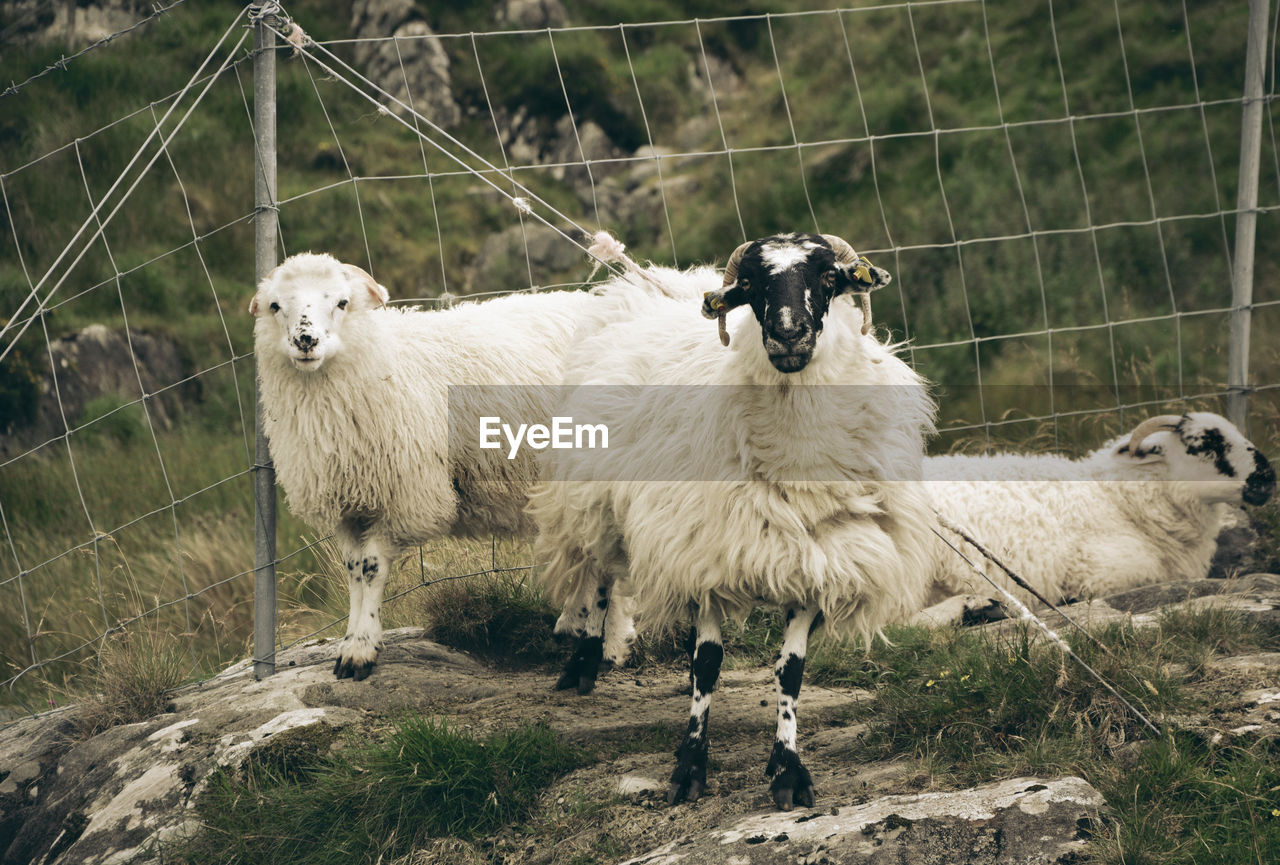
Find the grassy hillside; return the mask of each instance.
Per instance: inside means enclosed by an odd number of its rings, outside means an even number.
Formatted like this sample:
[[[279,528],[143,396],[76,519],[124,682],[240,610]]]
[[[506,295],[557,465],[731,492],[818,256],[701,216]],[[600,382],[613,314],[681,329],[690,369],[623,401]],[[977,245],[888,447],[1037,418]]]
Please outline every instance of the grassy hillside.
[[[838,233],[895,273],[895,283],[875,300],[878,322],[913,343],[912,360],[939,386],[944,421],[958,425],[1220,392],[1225,381],[1233,217],[1218,215],[1235,204],[1246,4],[1166,4],[1143,0],[1114,3],[921,5],[767,19],[755,13],[805,11],[811,3],[566,2],[571,24],[603,28],[443,39],[464,121],[453,133],[487,160],[504,165],[490,110],[534,118],[546,134],[571,106],[577,122],[595,121],[625,154],[650,143],[669,157],[612,168],[654,194],[660,166],[666,210],[638,205],[614,214],[558,170],[533,167],[516,174],[532,191],[588,229],[610,228],[638,257],[678,264],[722,261],[741,239],[794,228]],[[251,65],[243,48],[233,74],[216,83],[170,147],[0,370],[0,403],[11,418],[28,410],[46,341],[97,321],[172,334],[182,343],[202,387],[175,427],[152,437],[140,407],[98,402],[68,422],[84,431],[0,468],[8,553],[1,591],[0,651],[9,670],[64,651],[116,621],[250,568],[251,335],[244,309],[253,284]],[[280,234],[284,253],[322,249],[371,269],[399,298],[460,292],[487,236],[519,224],[512,205],[403,127],[303,60],[281,56],[279,75]],[[240,8],[228,1],[184,5],[135,34],[80,58],[0,103],[0,171],[7,208],[0,212],[0,317],[8,317],[62,250]],[[248,582],[242,578],[168,612],[208,667],[242,652],[248,632]],[[344,605],[318,552],[306,549],[285,564],[289,627],[302,631]],[[1087,449],[1145,410],[999,427],[989,437]],[[1277,213],[1259,216],[1255,334],[1270,333],[1280,277]],[[440,34],[483,34],[494,29],[488,4],[417,4]],[[315,40],[348,38],[348,5],[302,0],[287,8]],[[4,46],[0,79],[20,81],[59,58],[64,45]],[[1257,396],[1252,437],[1276,454],[1278,413],[1273,390]],[[1261,206],[1280,205],[1280,172],[1272,138],[1265,135]],[[1280,381],[1275,344],[1255,336],[1252,363],[1257,384]],[[282,510],[281,551],[295,551],[314,539]],[[989,435],[968,430],[941,439],[936,448],[986,444]],[[586,278],[587,269],[533,272],[535,283]]]

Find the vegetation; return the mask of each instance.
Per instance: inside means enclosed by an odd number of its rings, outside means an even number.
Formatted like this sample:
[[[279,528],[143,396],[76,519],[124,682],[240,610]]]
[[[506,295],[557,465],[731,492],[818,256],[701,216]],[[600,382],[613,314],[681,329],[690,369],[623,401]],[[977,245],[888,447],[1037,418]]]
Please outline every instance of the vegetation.
[[[1107,650],[1075,633],[1068,639],[1075,651],[1162,728],[1159,738],[1149,734],[1131,712],[1099,686],[1087,672],[1024,628],[997,634],[948,629],[895,628],[889,633],[894,645],[877,644],[866,653],[827,644],[809,662],[812,681],[871,687],[876,699],[855,703],[852,718],[870,724],[855,759],[880,759],[903,755],[922,761],[940,784],[965,784],[1034,773],[1081,775],[1097,787],[1113,811],[1095,833],[1093,849],[1107,863],[1246,863],[1271,861],[1280,851],[1280,822],[1276,818],[1280,780],[1274,739],[1212,736],[1212,731],[1187,725],[1188,718],[1212,713],[1230,700],[1229,686],[1216,687],[1204,666],[1214,656],[1280,649],[1280,637],[1229,612],[1209,610],[1165,614],[1156,628],[1109,626],[1092,632]]]
[[[432,838],[476,838],[527,816],[545,786],[576,766],[576,751],[559,742],[547,727],[525,726],[480,739],[429,719],[414,716],[403,719],[389,735],[370,744],[348,741],[338,750],[317,748],[306,737],[296,739],[290,751],[253,759],[240,771],[216,773],[197,808],[204,829],[181,845],[161,849],[160,862],[284,865],[390,861]]]

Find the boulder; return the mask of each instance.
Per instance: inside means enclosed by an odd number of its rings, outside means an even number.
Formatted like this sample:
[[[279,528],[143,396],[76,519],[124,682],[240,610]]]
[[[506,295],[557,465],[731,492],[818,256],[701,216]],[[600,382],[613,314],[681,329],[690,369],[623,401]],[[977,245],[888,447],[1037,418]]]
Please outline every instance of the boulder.
[[[1103,800],[1098,791],[1077,776],[1054,779],[1018,778],[961,791],[885,796],[861,804],[820,811],[756,813],[729,826],[681,838],[644,855],[627,860],[623,865],[781,865],[885,865],[908,862],[918,865],[944,865],[961,862],[971,865],[1064,865],[1080,861]]]
[[[150,719],[112,728],[79,742],[74,737],[74,708],[18,721],[0,729],[0,865],[96,865],[134,861],[151,843],[192,828],[193,803],[217,767],[236,767],[259,748],[302,747],[308,741],[328,743],[335,737],[322,732],[353,727],[365,719],[370,696],[380,698],[387,716],[401,710],[396,695],[417,674],[428,670],[433,677],[474,673],[480,666],[470,659],[423,640],[419,628],[388,632],[380,688],[353,688],[332,678],[332,646],[314,641],[281,654],[277,675],[258,681],[249,660],[239,663],[211,680],[175,691],[167,712]],[[352,690],[355,709],[342,696]]]
[[[495,14],[495,20],[500,25],[516,29],[538,29],[564,27],[568,22],[567,12],[560,0],[503,0],[498,5]]]
[[[53,341],[47,352],[33,353],[24,359],[35,389],[34,411],[28,416],[11,416],[0,421],[0,457],[11,457],[65,433],[68,424],[73,428],[80,424],[86,404],[101,396],[116,396],[127,403],[147,396],[145,407],[152,421],[162,429],[170,428],[183,400],[199,397],[199,382],[192,381],[173,388],[192,374],[176,340],[166,335],[136,331],[127,333],[96,324]]]
[[[531,270],[534,285],[547,285],[584,278],[589,270],[585,253],[582,249],[554,230],[532,219],[526,219],[523,225],[514,225],[487,237],[466,275],[463,288],[468,294],[529,288]]]
[[[5,41],[20,42],[55,42],[64,44],[68,48],[79,48],[86,44],[100,40],[129,27],[151,13],[154,4],[145,0],[56,0],[6,0],[0,4],[0,13],[6,22]]]
[[[460,122],[461,110],[452,93],[449,58],[435,33],[417,11],[412,0],[356,0],[352,8],[351,30],[356,38],[377,40],[357,43],[354,49],[354,66],[383,90],[442,128],[449,128]],[[390,100],[383,98],[389,110],[407,118],[409,112]]]

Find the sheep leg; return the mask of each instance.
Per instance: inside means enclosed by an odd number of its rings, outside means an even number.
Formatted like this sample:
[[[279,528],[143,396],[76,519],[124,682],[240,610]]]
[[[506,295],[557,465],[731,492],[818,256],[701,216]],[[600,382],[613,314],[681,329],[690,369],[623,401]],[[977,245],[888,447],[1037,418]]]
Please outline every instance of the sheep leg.
[[[690,802],[696,801],[705,790],[708,752],[708,719],[711,696],[716,688],[723,658],[720,616],[701,610],[697,616],[692,642],[691,660],[692,702],[687,732],[676,752],[677,764],[671,777],[667,797],[668,804],[674,804],[682,798]]]
[[[773,778],[770,788],[776,807],[789,812],[794,803],[813,808],[815,799],[811,776],[800,760],[796,748],[797,710],[809,635],[821,622],[820,612],[803,605],[787,607],[782,646],[775,664],[775,690],[777,698],[777,734],[766,769],[766,776]]]
[[[389,570],[396,557],[390,546],[375,540],[366,540],[356,551],[346,557],[351,602],[347,632],[340,646],[334,670],[334,676],[362,681],[371,674],[382,643],[380,608]]]
[[[604,628],[610,603],[610,586],[602,581],[596,586],[590,597],[585,597],[564,612],[560,619],[562,624],[572,615],[573,624],[568,627],[577,638],[575,649],[555,687],[556,691],[574,687],[579,695],[590,694],[594,689],[600,666],[604,656]],[[558,622],[557,631],[563,630]]]
[[[634,601],[629,595],[620,595],[616,588],[619,583],[615,582],[610,592],[610,604],[607,610],[604,625],[604,644],[603,649],[604,663],[610,667],[623,665],[629,656],[630,650],[636,636],[633,617]]]
[[[351,643],[354,629],[363,602],[364,588],[362,569],[362,545],[357,526],[344,522],[337,534],[347,574],[347,581],[349,592],[349,606],[347,630],[339,646],[339,652],[335,662],[333,673],[338,678],[349,678],[354,674],[350,666],[344,666],[346,656],[346,647]]]

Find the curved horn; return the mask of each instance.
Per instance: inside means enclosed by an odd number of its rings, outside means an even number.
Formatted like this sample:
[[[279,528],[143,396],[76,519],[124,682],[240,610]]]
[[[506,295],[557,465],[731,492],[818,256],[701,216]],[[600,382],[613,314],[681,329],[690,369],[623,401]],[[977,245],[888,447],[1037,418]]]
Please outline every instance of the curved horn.
[[[858,256],[856,252],[847,241],[835,235],[823,234],[822,236],[828,243],[835,253],[837,262],[852,264],[858,260]]]
[[[1134,456],[1138,456],[1143,442],[1147,437],[1156,432],[1166,430],[1176,430],[1183,418],[1177,415],[1162,415],[1147,419],[1138,425],[1130,435],[1129,444],[1129,451]]]
[[[754,241],[749,241],[743,243],[733,251],[725,267],[723,277],[722,288],[725,288],[737,282],[737,270],[742,257],[746,250]]]

